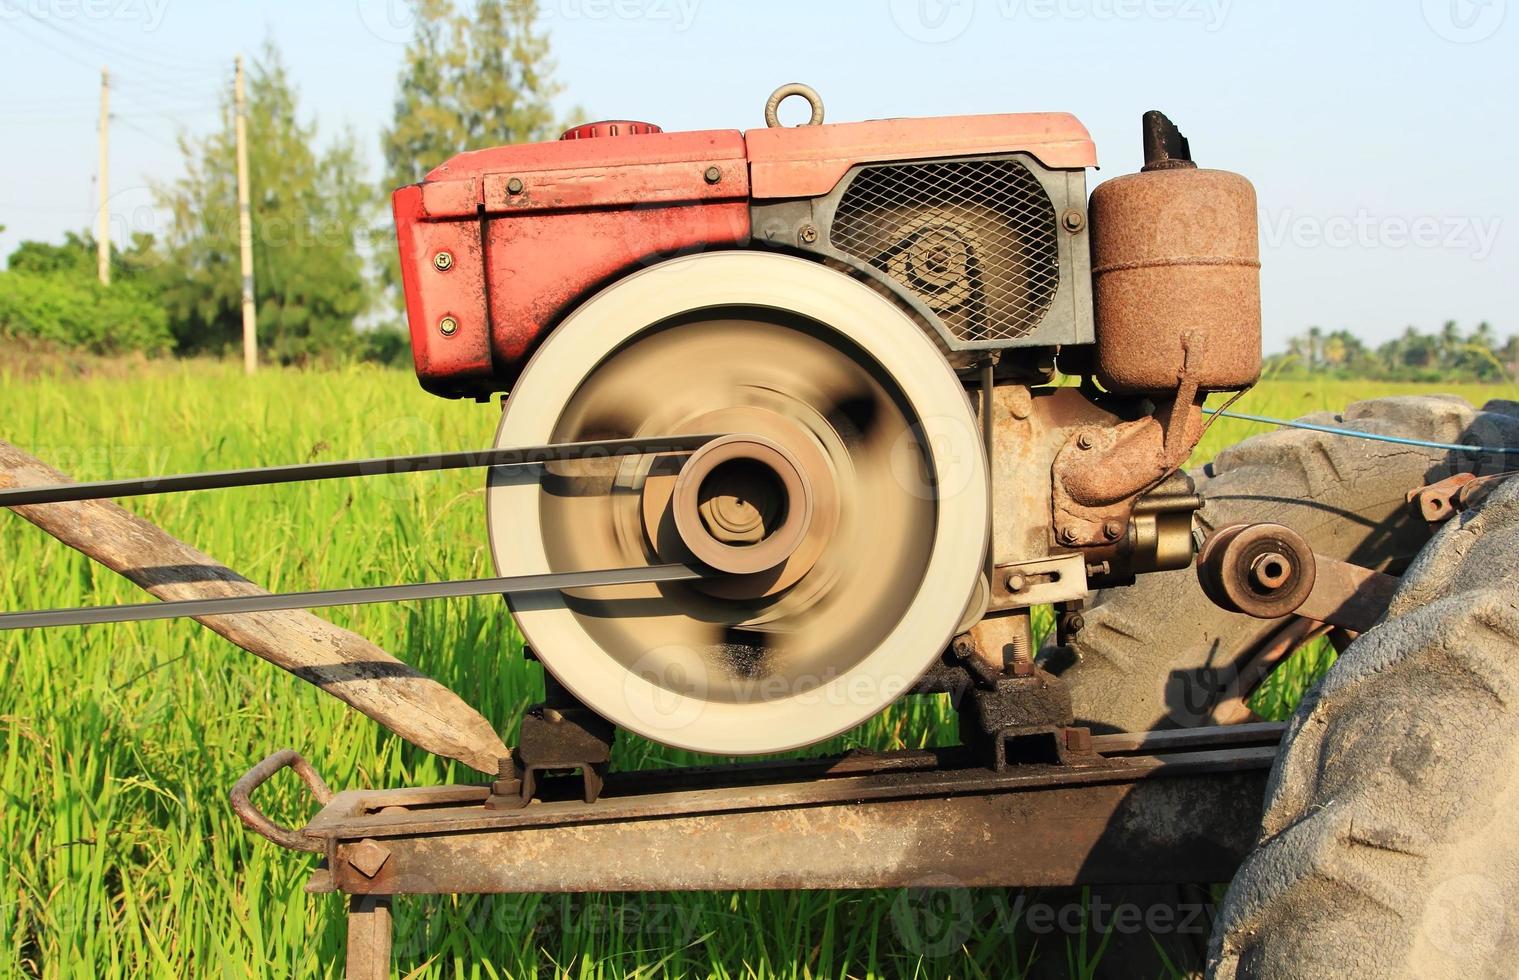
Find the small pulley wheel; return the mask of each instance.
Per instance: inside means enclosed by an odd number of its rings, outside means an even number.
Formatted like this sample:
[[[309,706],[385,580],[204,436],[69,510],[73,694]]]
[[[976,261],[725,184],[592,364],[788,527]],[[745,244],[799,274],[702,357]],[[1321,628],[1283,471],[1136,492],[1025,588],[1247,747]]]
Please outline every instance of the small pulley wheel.
[[[1217,531],[1204,544],[1198,559],[1198,579],[1205,593],[1221,608],[1263,619],[1274,619],[1290,614],[1307,599],[1315,583],[1316,567],[1312,549],[1298,533],[1283,525],[1270,523],[1230,525]]]
[[[766,125],[770,128],[778,128],[782,126],[778,116],[779,105],[788,97],[799,96],[808,102],[811,110],[810,120],[804,125],[815,126],[823,125],[824,117],[824,106],[820,95],[814,88],[802,83],[793,82],[780,86],[771,94],[766,103],[764,113]]]

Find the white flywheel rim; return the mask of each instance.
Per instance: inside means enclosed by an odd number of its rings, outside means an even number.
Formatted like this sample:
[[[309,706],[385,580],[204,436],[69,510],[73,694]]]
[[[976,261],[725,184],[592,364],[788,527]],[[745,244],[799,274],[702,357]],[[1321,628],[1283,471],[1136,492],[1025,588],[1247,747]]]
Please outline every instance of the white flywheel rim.
[[[723,756],[782,752],[821,741],[871,718],[913,684],[946,646],[980,577],[987,541],[990,502],[985,462],[974,414],[960,382],[931,340],[897,307],[864,284],[815,262],[773,253],[731,251],[677,258],[651,267],[611,285],[578,308],[541,343],[507,402],[496,437],[497,447],[550,443],[562,410],[605,357],[657,324],[709,309],[772,310],[818,323],[867,352],[907,399],[922,426],[933,485],[939,488],[932,546],[917,593],[883,643],[842,675],[795,694],[758,702],[711,701],[678,693],[637,674],[598,646],[559,594],[513,597],[511,605],[521,631],[539,659],[573,695],[618,726],[673,747]],[[487,494],[487,526],[493,561],[502,576],[546,572],[552,569],[541,529],[537,484],[505,469],[491,471]]]

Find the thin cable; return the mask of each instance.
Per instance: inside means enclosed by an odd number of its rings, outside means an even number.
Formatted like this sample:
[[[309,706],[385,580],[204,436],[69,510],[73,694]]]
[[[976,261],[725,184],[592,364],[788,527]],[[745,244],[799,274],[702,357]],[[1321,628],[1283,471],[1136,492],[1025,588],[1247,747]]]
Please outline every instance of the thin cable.
[[[1415,439],[1323,425],[1295,420],[1285,420],[1263,416],[1231,412],[1221,409],[1210,409],[1205,407],[1201,410],[1207,414],[1256,423],[1295,428],[1375,441],[1433,449],[1475,453],[1490,453],[1504,455],[1519,455],[1519,447],[1489,447],[1447,443]]]
[[[83,46],[98,55],[111,60],[126,59],[140,63],[147,70],[167,76],[195,74],[210,70],[212,63],[180,60],[169,62],[150,57],[114,42],[90,33],[79,25],[70,25],[73,29],[67,29],[59,24],[9,0],[0,0],[0,4],[67,40]]]
[[[1217,411],[1209,413],[1212,417],[1208,418],[1204,423],[1199,434],[1199,443],[1221,414],[1227,415],[1226,411],[1254,387],[1250,386],[1233,393]]]

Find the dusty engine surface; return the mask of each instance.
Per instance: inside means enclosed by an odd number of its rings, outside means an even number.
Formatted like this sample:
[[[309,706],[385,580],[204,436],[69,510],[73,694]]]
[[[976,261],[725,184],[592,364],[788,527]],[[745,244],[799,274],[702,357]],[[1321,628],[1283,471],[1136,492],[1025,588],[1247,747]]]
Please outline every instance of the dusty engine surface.
[[[506,393],[498,446],[710,433],[715,439],[695,452],[547,464],[542,475],[493,471],[487,502],[492,550],[501,575],[687,561],[721,574],[701,582],[621,586],[511,600],[532,650],[573,697],[616,724],[672,745],[725,754],[764,753],[816,742],[862,721],[915,685],[944,656],[975,664],[984,676],[1032,677],[1028,609],[1046,603],[1074,610],[1091,588],[1192,562],[1191,515],[1201,503],[1179,468],[1201,436],[1203,398],[1254,384],[1261,360],[1255,193],[1242,176],[1196,168],[1182,134],[1159,112],[1144,116],[1145,170],[1085,189],[1097,155],[1087,132],[1071,115],[1038,113],[824,124],[817,93],[795,84],[771,96],[765,129],[667,133],[646,122],[614,121],[580,126],[555,142],[465,152],[393,197],[417,374],[425,389],[452,398]],[[812,103],[812,124],[780,128],[775,105],[792,94]]]

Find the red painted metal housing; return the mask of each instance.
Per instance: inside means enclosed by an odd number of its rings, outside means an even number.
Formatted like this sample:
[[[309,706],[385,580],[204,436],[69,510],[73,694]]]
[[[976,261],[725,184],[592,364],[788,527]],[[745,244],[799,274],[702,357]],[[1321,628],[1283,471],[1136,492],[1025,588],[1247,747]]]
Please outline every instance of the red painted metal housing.
[[[399,188],[392,197],[416,371],[424,388],[439,395],[484,397],[509,389],[539,340],[567,313],[601,286],[664,258],[694,250],[744,247],[750,242],[750,202],[825,195],[854,164],[886,160],[916,160],[1024,151],[1054,169],[1095,167],[1095,151],[1085,128],[1067,114],[1040,113],[888,120],[742,132],[733,129],[665,134],[646,124],[622,122],[602,128],[579,127],[571,140],[499,147],[460,154],[432,171],[420,184]]]

